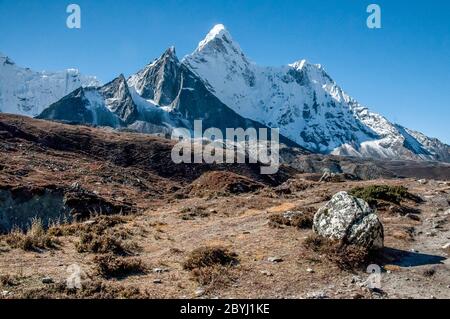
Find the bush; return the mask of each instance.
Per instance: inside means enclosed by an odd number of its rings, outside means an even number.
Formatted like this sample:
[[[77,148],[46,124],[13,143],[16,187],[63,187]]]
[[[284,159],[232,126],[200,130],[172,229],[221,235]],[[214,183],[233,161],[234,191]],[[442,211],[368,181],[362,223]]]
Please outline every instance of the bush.
[[[391,203],[398,205],[404,200],[411,200],[415,202],[421,202],[421,198],[408,192],[408,189],[403,186],[376,185],[374,185],[365,187],[358,187],[353,189],[348,193],[354,196],[365,200],[368,204],[375,207],[379,205],[379,201],[383,201]]]
[[[184,269],[189,270],[194,270],[192,269],[207,267],[220,265],[223,266],[230,266],[234,265],[238,263],[237,254],[228,250],[227,248],[219,247],[202,247],[192,251],[187,259],[183,265]]]
[[[21,279],[16,276],[8,275],[1,275],[0,278],[0,286],[3,287],[11,287],[19,285],[20,280]]]
[[[333,241],[315,234],[306,238],[303,245],[308,249],[323,256],[328,260],[334,263],[340,268],[344,270],[350,270],[363,268],[365,266],[369,263],[371,256],[370,251],[363,247],[352,245],[345,245],[338,241]]]
[[[19,229],[15,229],[10,233],[4,236],[5,241],[10,247],[14,248],[18,248],[22,249],[26,251],[30,251],[40,249],[48,249],[55,248],[59,245],[59,241],[55,238],[46,232],[40,219],[33,219],[30,228],[25,232]]]
[[[147,270],[143,263],[141,259],[132,257],[132,258],[117,257],[112,254],[108,254],[106,255],[97,256],[93,259],[96,265],[96,270],[99,275],[105,278],[120,278],[135,274],[144,274]]]
[[[269,216],[269,225],[273,227],[278,227],[282,225],[296,227],[302,229],[311,229],[313,225],[314,216],[316,211],[313,207],[309,207],[305,209],[298,212],[300,213],[292,212],[292,217],[288,217],[290,212],[279,214],[273,214]]]
[[[107,231],[113,228],[118,225],[125,223],[125,218],[121,216],[113,215],[115,216],[99,216],[87,222],[70,224],[56,225],[49,227],[48,233],[52,235],[57,237],[79,235],[85,233],[91,233],[99,235],[103,235]]]
[[[112,234],[99,235],[101,236],[91,233],[82,233],[80,236],[80,240],[75,244],[78,252],[81,253],[87,252],[104,254],[105,253],[112,253],[118,255],[131,255],[134,248],[135,250],[136,246],[125,242],[120,239],[116,238]]]
[[[100,281],[89,281],[85,282],[84,281],[81,289],[73,289],[67,288],[66,282],[63,282],[47,285],[43,287],[30,289],[20,292],[14,296],[14,298],[23,299],[60,299],[64,298],[77,299],[147,299],[151,297],[147,291],[138,289],[139,288],[125,286],[109,285]]]
[[[237,276],[230,267],[220,266],[215,266],[199,268],[192,270],[192,275],[195,281],[205,288],[205,292],[209,293],[228,287],[231,283],[236,282]]]

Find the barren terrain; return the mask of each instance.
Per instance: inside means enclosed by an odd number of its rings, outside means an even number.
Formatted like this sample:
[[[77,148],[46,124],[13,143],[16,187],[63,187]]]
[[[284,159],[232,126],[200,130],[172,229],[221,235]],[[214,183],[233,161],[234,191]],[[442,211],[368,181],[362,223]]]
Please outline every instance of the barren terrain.
[[[0,298],[9,298],[331,298],[450,298],[450,224],[450,181],[435,178],[447,174],[445,166],[433,169],[431,178],[423,180],[424,170],[418,169],[421,178],[382,178],[361,180],[347,176],[320,182],[319,176],[286,165],[274,176],[259,175],[259,165],[174,165],[170,159],[171,141],[149,136],[78,126],[72,126],[1,114],[0,120],[0,220],[3,234],[0,238]],[[404,186],[421,200],[405,199],[396,204],[385,202],[378,204],[377,210],[384,227],[385,247],[362,267],[343,267],[322,254],[307,248],[305,243],[312,235],[311,228],[271,224],[271,216],[289,211],[316,211],[336,193],[370,185]],[[192,252],[203,247],[221,247],[232,255],[231,262],[209,267],[187,267]],[[4,205],[7,199],[13,210],[22,214],[13,220],[24,229],[36,215],[45,224],[27,233],[14,230],[11,223],[11,208]],[[379,289],[368,289],[366,266],[371,263],[381,266],[381,285]],[[82,289],[69,289],[65,284],[72,274],[73,265],[80,266]],[[53,220],[46,220],[42,212],[50,212],[53,207],[68,212],[64,219],[53,209]],[[404,173],[413,174],[404,163],[389,166],[401,166]]]

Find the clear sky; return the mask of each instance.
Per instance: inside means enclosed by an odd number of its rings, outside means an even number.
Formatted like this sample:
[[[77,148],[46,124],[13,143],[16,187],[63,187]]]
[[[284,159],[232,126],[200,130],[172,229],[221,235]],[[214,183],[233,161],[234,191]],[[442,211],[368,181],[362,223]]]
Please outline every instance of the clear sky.
[[[0,0],[0,52],[8,54],[17,64],[39,70],[59,70],[71,67],[79,68],[84,74],[96,75],[103,81],[109,81],[120,73],[130,75],[157,57],[169,46],[175,45],[179,58],[191,52],[214,24],[223,23],[250,59],[259,64],[274,66],[286,64],[305,58],[313,63],[320,63],[340,86],[361,103],[386,116],[389,120],[423,132],[450,144],[450,1],[446,0],[258,0],[103,0]],[[82,12],[82,29],[76,30],[66,28],[66,6],[71,3],[80,4]],[[366,7],[371,3],[380,4],[382,11],[382,29],[372,30],[366,27]]]

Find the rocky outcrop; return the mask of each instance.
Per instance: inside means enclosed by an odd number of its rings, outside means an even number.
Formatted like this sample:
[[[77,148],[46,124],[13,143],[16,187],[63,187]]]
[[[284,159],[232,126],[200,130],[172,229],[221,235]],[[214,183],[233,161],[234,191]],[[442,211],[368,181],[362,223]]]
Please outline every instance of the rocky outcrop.
[[[370,249],[379,249],[383,247],[384,241],[384,232],[383,227],[377,215],[364,200],[354,197],[344,192],[338,192],[332,198],[324,207],[320,208],[314,217],[313,230],[319,235],[334,240],[338,240],[345,244],[349,244],[361,246]]]
[[[51,223],[85,219],[93,215],[127,214],[132,211],[132,207],[128,205],[122,204],[121,205],[110,202],[95,194],[82,189],[79,186],[63,188],[53,186],[43,187],[8,187],[2,186],[0,190],[0,233],[5,233],[15,228],[24,229],[28,228],[34,218],[41,220],[44,226],[50,225]]]

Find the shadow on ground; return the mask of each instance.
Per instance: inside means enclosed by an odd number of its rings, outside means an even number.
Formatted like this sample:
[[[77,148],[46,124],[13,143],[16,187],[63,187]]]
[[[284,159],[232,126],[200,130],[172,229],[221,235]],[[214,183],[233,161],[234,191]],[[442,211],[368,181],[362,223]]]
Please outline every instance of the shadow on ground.
[[[443,261],[447,259],[441,256],[415,252],[406,251],[393,248],[385,247],[382,251],[380,255],[382,263],[387,264],[391,264],[396,265],[402,267],[412,267],[430,265],[443,264]]]

